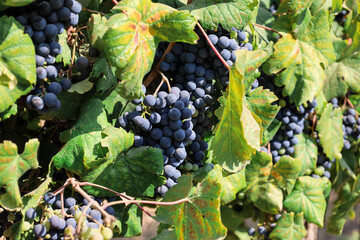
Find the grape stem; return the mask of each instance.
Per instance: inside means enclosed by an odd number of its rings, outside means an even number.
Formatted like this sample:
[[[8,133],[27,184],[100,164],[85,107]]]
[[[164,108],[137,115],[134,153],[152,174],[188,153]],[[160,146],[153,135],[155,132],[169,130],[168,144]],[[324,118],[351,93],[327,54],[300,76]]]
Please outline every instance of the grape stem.
[[[97,13],[101,15],[107,15],[105,13],[98,11],[85,8],[82,8],[83,10],[94,13]]]
[[[269,31],[277,33],[279,35],[281,36],[279,37],[283,37],[283,35],[279,32],[271,28],[258,24],[254,24],[254,26],[262,28]]]
[[[159,68],[160,64],[163,60],[164,59],[166,54],[171,51],[173,47],[175,44],[175,42],[171,42],[168,46],[162,57],[158,63],[155,67],[150,73],[148,77],[146,79],[143,84],[147,87],[159,74]]]
[[[159,72],[162,77],[162,81],[165,81],[167,84],[169,92],[171,91],[171,87],[168,79],[160,70]]]
[[[156,97],[156,96],[164,82],[165,82],[163,78],[160,83],[154,93],[153,96]]]
[[[346,103],[351,107],[349,108],[354,108],[354,106],[351,102],[349,98],[346,97]]]
[[[79,186],[83,186],[85,185],[92,186],[104,189],[105,190],[109,191],[121,197],[122,198],[124,198],[128,200],[131,200],[131,198],[126,195],[119,193],[111,189],[107,188],[103,186],[92,183],[86,182],[78,182]],[[145,213],[149,216],[152,217],[152,215],[142,207],[138,204],[134,204],[139,208]]]
[[[110,206],[121,204],[134,203],[146,204],[157,205],[169,206],[176,205],[182,203],[187,202],[191,203],[191,200],[188,198],[184,198],[179,200],[170,202],[161,202],[142,200],[138,200],[120,201],[116,201],[110,202],[104,205],[103,206],[104,210],[105,209]]]
[[[119,3],[115,0],[112,0],[112,2],[116,5]]]
[[[95,200],[91,199],[85,208],[82,212],[80,216],[76,231],[77,235],[80,235],[81,228],[82,222],[86,213],[94,201]]]
[[[227,63],[220,54],[212,43],[208,36],[198,21],[197,23],[196,23],[198,27],[206,39],[212,49],[215,53],[219,59],[224,65],[226,68],[230,70],[231,67]]]

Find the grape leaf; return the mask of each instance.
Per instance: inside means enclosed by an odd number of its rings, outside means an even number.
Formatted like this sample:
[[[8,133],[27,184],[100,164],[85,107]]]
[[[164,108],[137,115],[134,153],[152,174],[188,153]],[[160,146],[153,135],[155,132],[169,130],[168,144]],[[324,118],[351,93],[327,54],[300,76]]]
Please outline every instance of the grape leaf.
[[[305,228],[304,225],[303,213],[299,213],[295,215],[293,212],[289,212],[291,213],[283,213],[281,219],[277,222],[276,226],[272,231],[270,235],[270,238],[276,240],[294,240],[301,239],[305,237],[307,233]]]
[[[76,83],[72,84],[71,88],[67,91],[71,93],[75,92],[81,94],[83,94],[91,90],[93,86],[93,83],[89,81],[88,77],[87,79],[81,81]]]
[[[90,38],[90,43],[95,47],[100,50],[104,49],[103,48],[101,41],[102,38],[106,32],[108,28],[106,24],[107,24],[107,18],[104,16],[99,15],[101,14],[92,14],[87,26],[88,26],[87,30]]]
[[[116,68],[116,75],[121,81],[117,86],[117,90],[121,96],[127,99],[139,98],[142,94],[142,81],[145,74],[150,70],[155,54],[155,49],[160,41],[179,42],[195,43],[198,37],[193,30],[196,23],[195,19],[186,11],[179,11],[165,5],[151,2],[151,0],[125,0],[120,2],[111,10],[115,13],[109,19],[107,23],[108,28],[102,39],[105,53],[110,64]]]
[[[7,119],[16,114],[17,114],[18,110],[18,108],[17,104],[14,103],[14,104],[9,107],[9,108],[4,111],[0,113],[0,121]]]
[[[221,198],[222,204],[226,204],[236,199],[236,194],[242,189],[246,186],[245,171],[245,169],[239,172],[232,174],[226,174],[219,165],[216,164],[214,170],[219,175],[221,186],[221,192],[220,196]]]
[[[108,123],[107,116],[102,103],[99,99],[93,98],[83,104],[78,121],[76,123],[71,129],[64,132],[60,135],[61,140],[67,142],[60,152],[53,157],[54,164],[58,169],[63,168],[67,169],[81,175],[87,170],[97,167],[104,162],[112,162],[119,153],[131,147],[133,143],[133,136],[131,133],[127,133],[124,129],[112,127],[110,123]]]
[[[297,145],[295,145],[295,149],[294,156],[296,158],[301,159],[301,168],[300,175],[303,175],[308,168],[312,170],[314,170],[315,169],[318,156],[318,149],[316,144],[314,140],[310,137],[302,133],[303,134],[296,135],[296,136],[299,141]]]
[[[18,149],[17,145],[10,141],[4,141],[0,146],[0,188],[4,187],[6,192],[0,196],[0,205],[6,209],[13,210],[17,209],[19,210],[23,205],[21,200],[21,196],[18,184],[18,180],[24,173],[30,169],[34,169],[38,168],[37,153],[39,145],[38,139],[30,139],[25,145],[24,153],[18,154]]]
[[[258,184],[253,186],[249,191],[249,198],[254,204],[254,205],[262,211],[271,214],[276,214],[280,212],[283,206],[283,195],[282,190],[278,187],[274,181],[275,180],[271,180],[271,181],[262,182],[258,182]]]
[[[36,76],[35,51],[33,43],[29,35],[23,33],[23,26],[12,17],[2,16],[0,19],[0,65],[0,113],[6,110],[11,106],[12,106],[19,97],[27,93],[31,90],[32,86],[30,85],[36,83]]]
[[[282,190],[277,186],[274,179],[269,179],[272,167],[272,163],[271,156],[263,152],[257,152],[252,158],[251,163],[246,166],[246,173],[245,171],[247,185],[246,190],[250,200],[254,203],[254,205],[263,211],[271,214],[275,214],[279,212],[282,208],[283,196]]]
[[[63,91],[57,96],[61,103],[63,107],[59,108],[61,109],[57,111],[50,111],[45,114],[41,115],[40,118],[46,120],[50,120],[55,118],[61,120],[73,120],[78,118],[80,110],[80,107],[85,97],[85,95],[76,93],[77,92],[71,93],[67,91]]]
[[[199,21],[205,30],[213,30],[217,29],[219,24],[227,31],[232,31],[232,27],[240,29],[247,25],[250,21],[253,13],[252,12],[257,10],[258,1],[242,0],[224,1],[226,0],[197,0],[186,6],[179,9],[184,10],[189,10],[194,17]]]
[[[285,34],[274,46],[275,52],[265,64],[263,70],[268,74],[280,73],[275,80],[276,86],[284,86],[283,93],[284,96],[289,96],[290,101],[298,105],[310,100],[321,91],[324,83],[325,75],[324,68],[333,60],[335,60],[335,55],[332,43],[330,39],[329,28],[328,13],[322,10],[312,17],[311,21],[303,34],[295,38],[290,34]]]
[[[34,0],[1,0],[0,3],[0,4],[13,7],[18,7],[25,6],[31,3],[32,2],[34,2]]]
[[[332,211],[332,215],[330,217],[327,231],[331,233],[340,235],[342,233],[343,229],[344,226],[354,206],[360,202],[360,186],[359,175],[355,180],[353,190],[352,188],[350,192],[345,192],[343,188],[339,195],[338,199],[335,201],[334,205],[335,205]]]
[[[326,201],[324,195],[324,191],[329,181],[325,178],[318,179],[307,176],[303,176],[299,177],[291,194],[287,196],[284,202],[284,206],[288,211],[292,211],[296,213],[304,212],[304,218],[309,222],[314,223],[321,227],[323,226],[325,210],[326,210]]]
[[[61,46],[62,51],[61,52],[60,54],[56,56],[56,62],[62,62],[66,66],[71,64],[71,51],[67,43],[68,35],[67,36],[67,31],[64,30],[63,33],[59,34],[58,37],[59,38],[58,42]]]
[[[289,195],[292,191],[296,182],[296,180],[299,175],[301,168],[301,160],[297,158],[293,158],[289,156],[282,156],[279,161],[275,164],[271,170],[271,176],[276,180],[277,184],[277,185],[286,190]]]
[[[276,14],[286,13],[291,14],[295,14],[307,8],[311,5],[313,0],[291,0],[284,0],[283,2],[282,0],[276,12]]]
[[[113,206],[115,211],[115,217],[118,219],[115,221],[114,236],[112,237],[122,237],[127,238],[140,235],[142,231],[142,211],[139,207],[134,204],[127,205],[123,204],[121,205],[117,205]]]
[[[135,197],[143,197],[147,196],[152,197],[154,194],[154,188],[164,183],[161,176],[164,166],[162,153],[159,149],[147,147],[131,148],[129,151],[118,154],[115,161],[107,162],[92,170],[83,175],[82,176],[82,180],[98,184],[109,188],[118,192],[125,192],[129,195]],[[88,186],[83,189],[86,189],[88,193],[98,196],[107,196],[109,193],[105,190]]]
[[[343,147],[343,133],[342,126],[343,116],[340,108],[335,109],[334,110],[332,104],[327,104],[327,105],[324,111],[321,115],[316,128],[319,134],[320,143],[323,148],[323,151],[329,159],[334,159],[332,158],[341,159],[341,151]]]
[[[220,200],[221,186],[219,176],[215,171],[211,171],[204,180],[193,189],[192,179],[192,175],[185,175],[179,178],[177,186],[176,185],[168,191],[162,201],[167,202],[179,200],[183,198],[187,198],[191,201],[169,206],[159,206],[157,210],[155,219],[161,222],[173,226],[169,229],[164,229],[155,239],[223,239],[226,235],[226,229],[221,222],[220,213]]]
[[[251,163],[247,165],[246,166],[246,173],[245,171],[247,185],[245,190],[248,190],[255,185],[257,185],[259,181],[264,181],[264,182],[269,178],[272,166],[273,166],[271,156],[267,154],[264,152],[256,152],[256,154],[252,156]]]
[[[97,79],[96,86],[96,92],[102,94],[109,89],[113,88],[117,83],[117,79],[115,73],[115,68],[108,65],[108,64],[105,58],[99,58],[95,64],[94,65],[91,73],[91,77],[93,77]]]
[[[245,100],[245,89],[244,84],[247,80],[244,76],[251,76],[251,73],[265,61],[267,57],[267,53],[262,50],[250,51],[240,50],[236,52],[237,56],[237,60],[230,70],[230,84],[226,93],[227,97],[224,109],[222,111],[221,120],[214,131],[215,135],[210,149],[213,150],[214,158],[224,169],[230,172],[236,172],[240,170],[244,162],[250,158],[255,151],[260,149],[260,142],[262,129],[261,125],[261,118],[249,109]],[[249,64],[242,64],[245,62]]]
[[[326,78],[324,87],[323,91],[325,94],[327,101],[335,97],[342,97],[347,93],[348,89],[355,93],[360,92],[360,53],[354,53],[354,54],[340,61],[332,63],[326,70]]]
[[[279,105],[271,104],[274,102],[278,100],[278,99],[274,93],[267,89],[263,89],[262,87],[259,87],[252,91],[246,99],[247,106],[252,110],[250,111],[256,114],[256,115],[260,117],[261,121],[262,128],[265,130],[271,123],[277,114],[280,109]]]
[[[282,122],[274,118],[272,122],[270,124],[264,131],[263,136],[261,142],[262,145],[267,143],[272,140],[275,135],[281,126]]]

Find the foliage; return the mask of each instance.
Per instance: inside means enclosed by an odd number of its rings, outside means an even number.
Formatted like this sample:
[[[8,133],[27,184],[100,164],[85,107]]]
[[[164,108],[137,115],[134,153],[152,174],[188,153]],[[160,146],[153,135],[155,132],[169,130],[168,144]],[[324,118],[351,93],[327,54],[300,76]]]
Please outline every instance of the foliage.
[[[360,1],[240,0],[225,1],[221,0],[165,0],[81,1],[82,8],[77,25],[66,29],[53,40],[61,45],[62,52],[55,57],[59,71],[56,79],[45,78],[39,81],[36,57],[40,55],[39,44],[35,45],[17,15],[32,5],[32,0],[0,0],[0,237],[5,234],[12,239],[34,239],[34,222],[49,220],[47,215],[41,215],[32,220],[25,218],[27,210],[45,205],[43,197],[46,192],[61,193],[70,186],[80,195],[107,199],[101,204],[107,204],[114,195],[122,200],[114,206],[116,213],[110,224],[115,237],[131,237],[141,235],[143,227],[142,216],[147,213],[140,205],[151,203],[156,206],[155,220],[160,222],[155,239],[267,239],[259,230],[263,227],[270,239],[301,239],[307,236],[307,223],[313,223],[322,229],[325,219],[329,219],[328,232],[341,235],[346,221],[355,216],[354,208],[360,201]],[[209,81],[216,89],[209,96],[215,100],[213,105],[205,103],[211,113],[192,112],[193,116],[203,116],[212,123],[202,138],[209,146],[201,163],[194,161],[189,157],[197,151],[189,151],[184,164],[179,167],[182,176],[174,180],[168,176],[163,164],[173,164],[174,157],[167,159],[160,147],[136,146],[138,131],[121,126],[121,117],[128,116],[136,109],[141,109],[144,118],[151,114],[149,105],[135,103],[146,96],[169,90],[167,86],[179,86],[180,80],[162,70],[161,63],[175,51],[173,47],[175,42],[200,46],[189,51],[198,54],[203,48],[220,57],[207,70],[219,63],[228,78],[228,85],[224,85],[218,71]],[[58,111],[41,112],[29,107],[28,97],[37,87],[43,91],[34,95],[42,97],[49,92],[49,84],[68,77],[72,82],[71,88],[58,94],[62,106]],[[221,36],[220,30],[229,34],[231,39],[243,46],[234,52],[236,61],[229,63],[223,50],[210,40],[203,40],[211,34]],[[281,116],[288,109],[300,111],[314,104],[313,99],[317,101],[313,112],[302,113],[306,125],[299,135],[285,121],[296,116]],[[274,152],[274,141],[278,140],[280,131],[291,132],[291,136],[280,141],[282,145]],[[253,233],[247,232],[246,219],[258,222],[258,230]],[[330,215],[326,215],[331,190],[337,197]],[[88,62],[85,71],[76,60],[85,57]],[[186,74],[186,81],[199,78],[195,73]],[[163,196],[159,193],[159,185],[170,189]],[[291,138],[297,143],[285,148],[284,142]],[[248,34],[245,40],[239,40],[241,29]],[[171,65],[177,71],[185,71],[183,66]],[[193,102],[199,97],[192,95],[189,99]],[[356,110],[352,121],[350,109]],[[51,65],[44,62],[45,70]],[[246,47],[249,41],[252,49]]]

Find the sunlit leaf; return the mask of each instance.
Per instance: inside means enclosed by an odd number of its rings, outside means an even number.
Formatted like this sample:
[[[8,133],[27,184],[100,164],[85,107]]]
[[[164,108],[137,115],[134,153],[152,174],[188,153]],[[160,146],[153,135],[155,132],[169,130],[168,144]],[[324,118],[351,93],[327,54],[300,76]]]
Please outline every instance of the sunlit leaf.
[[[295,150],[294,157],[300,159],[301,161],[301,168],[300,175],[303,175],[306,170],[309,169],[313,170],[315,169],[318,156],[318,149],[315,141],[310,137],[304,134],[300,134],[295,137],[299,140],[299,141],[297,145],[295,145]]]
[[[303,213],[293,214],[295,213],[292,212],[288,213],[283,213],[280,219],[277,223],[275,228],[271,231],[270,238],[276,240],[296,240],[301,239],[306,236],[307,232],[304,226],[304,222]]]
[[[220,199],[221,185],[219,182],[219,176],[213,171],[211,171],[204,180],[193,189],[192,179],[192,175],[185,175],[180,178],[178,184],[176,185],[168,191],[162,201],[167,202],[179,200],[183,198],[189,198],[191,202],[185,202],[170,206],[159,206],[156,213],[156,219],[162,223],[171,225],[171,229],[163,229],[156,238],[157,239],[209,239],[223,239],[226,235],[226,229],[221,222],[220,213]]]
[[[102,38],[102,45],[109,63],[116,68],[116,75],[120,80],[116,90],[123,96],[128,99],[132,99],[142,96],[141,85],[144,76],[151,68],[155,54],[156,47],[160,41],[195,43],[198,38],[193,30],[196,22],[194,18],[190,15],[188,11],[178,11],[165,5],[151,2],[151,0],[126,0],[119,2],[112,10],[115,14],[110,17],[107,22],[107,30]]]
[[[26,144],[23,153],[19,154],[17,145],[10,141],[4,141],[0,146],[0,187],[5,187],[5,193],[1,194],[0,199],[0,205],[5,208],[13,210],[16,209],[20,209],[23,205],[21,200],[21,196],[20,191],[18,184],[18,180],[24,173],[30,169],[34,169],[38,168],[37,153],[39,145],[38,139],[30,139]]]

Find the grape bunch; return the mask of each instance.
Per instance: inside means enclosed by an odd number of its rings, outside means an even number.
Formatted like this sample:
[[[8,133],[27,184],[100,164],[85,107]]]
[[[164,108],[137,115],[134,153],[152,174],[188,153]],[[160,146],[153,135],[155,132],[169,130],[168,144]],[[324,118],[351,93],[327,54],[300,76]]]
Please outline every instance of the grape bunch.
[[[37,83],[31,94],[27,98],[26,102],[28,107],[36,110],[43,114],[50,110],[60,110],[61,104],[57,96],[61,91],[70,89],[71,85],[71,81],[65,78],[57,80],[59,68],[55,63],[57,55],[61,54],[62,48],[57,39],[58,35],[64,32],[66,28],[77,25],[79,20],[79,14],[83,6],[75,0],[52,0],[48,1],[37,1],[19,10],[22,13],[15,18],[25,27],[24,32],[30,36],[35,46],[36,54],[36,67]]]
[[[281,108],[276,117],[276,119],[282,123],[280,128],[273,138],[270,142],[271,154],[273,158],[274,163],[278,162],[282,155],[289,155],[293,154],[295,150],[294,146],[298,143],[297,135],[303,132],[305,127],[305,121],[309,114],[313,112],[315,107],[317,106],[317,101],[315,98],[312,102],[308,102],[308,107],[301,105],[297,108],[293,105],[285,102],[284,100],[280,100],[280,105],[286,105],[282,108]]]
[[[60,239],[69,238],[73,239],[76,235],[76,228],[81,224],[81,239],[111,239],[113,235],[112,229],[103,225],[104,220],[100,211],[90,205],[88,200],[84,198],[78,204],[76,199],[72,197],[68,197],[64,199],[64,206],[65,216],[63,217],[61,213],[61,207],[62,203],[59,194],[55,195],[52,193],[47,193],[44,195],[43,204],[44,216],[41,218],[36,218],[38,213],[42,212],[30,207],[25,213],[25,221],[23,225],[23,230],[26,231],[33,229],[34,236],[46,239]],[[115,215],[115,210],[110,206],[105,209],[106,212],[111,215]],[[94,199],[100,204],[102,204],[102,199]],[[80,219],[82,219],[81,223],[80,223]],[[112,201],[108,199],[107,201]]]
[[[156,97],[152,95],[147,95],[140,99],[133,100],[132,102],[138,105],[134,112],[125,112],[119,119],[120,126],[127,130],[133,130],[134,134],[134,146],[151,146],[162,150],[164,158],[165,169],[165,174],[168,178],[166,184],[158,188],[158,193],[162,195],[170,188],[175,185],[177,180],[181,175],[180,171],[175,169],[181,165],[187,156],[186,146],[193,141],[202,143],[201,150],[206,151],[205,146],[198,135],[193,130],[192,116],[195,112],[195,108],[190,101],[190,95],[188,91],[180,89],[176,87],[172,87],[169,93],[162,91],[158,92]],[[197,156],[200,148],[193,152],[194,156]],[[143,87],[144,95],[147,88]]]
[[[258,226],[256,230],[254,227],[250,227],[247,231],[248,235],[254,237],[254,236],[258,236],[258,239],[269,239],[269,236],[273,229],[276,227],[277,223],[276,223],[282,216],[281,214],[277,214],[272,217],[272,221],[263,225]],[[257,235],[256,233],[257,231]]]
[[[355,109],[354,108],[350,108],[344,113],[343,120],[343,127],[342,125],[344,136],[343,134],[344,140],[344,148],[346,149],[350,149],[351,147],[352,142],[356,141],[360,139],[360,118],[357,114]]]

